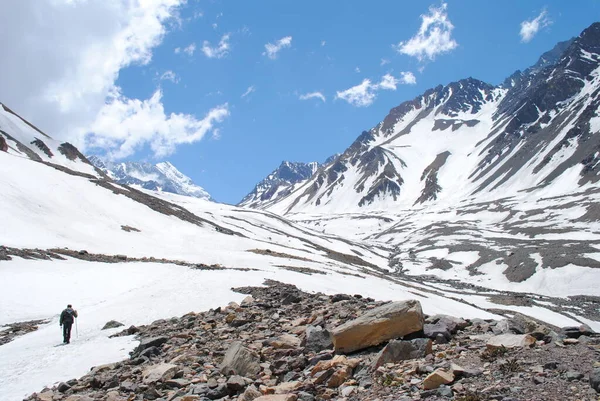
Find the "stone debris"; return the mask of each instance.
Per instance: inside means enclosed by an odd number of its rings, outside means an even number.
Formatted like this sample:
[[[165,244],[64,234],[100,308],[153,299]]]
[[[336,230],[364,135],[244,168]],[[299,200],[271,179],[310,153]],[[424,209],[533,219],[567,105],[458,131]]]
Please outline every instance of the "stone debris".
[[[474,400],[531,401],[566,400],[597,400],[600,395],[600,337],[588,328],[541,327],[538,323],[521,316],[503,320],[462,319],[446,316],[425,316],[417,301],[385,303],[362,297],[343,294],[332,296],[305,293],[290,285],[267,280],[265,287],[246,287],[233,290],[248,295],[243,301],[200,313],[190,313],[178,318],[162,319],[145,326],[129,327],[116,335],[137,335],[141,342],[127,360],[94,367],[83,377],[62,382],[28,397],[26,401],[209,401],[311,401],[332,400],[345,401]],[[534,334],[545,332],[539,339]]]

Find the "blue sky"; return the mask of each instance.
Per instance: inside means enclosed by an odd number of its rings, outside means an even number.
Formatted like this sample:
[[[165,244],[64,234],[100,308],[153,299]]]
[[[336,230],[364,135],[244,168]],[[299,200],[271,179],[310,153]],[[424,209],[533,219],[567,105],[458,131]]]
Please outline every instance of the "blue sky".
[[[70,2],[66,0],[48,1],[43,18],[27,19],[28,35],[38,32],[40,41],[53,36],[44,20],[70,12],[89,15],[90,24],[58,24],[70,36],[63,55],[50,54],[39,62],[69,65],[32,88],[30,97],[15,94],[19,89],[5,91],[4,100],[55,136],[68,138],[90,153],[106,154],[125,160],[170,161],[220,202],[236,203],[282,161],[319,161],[346,149],[359,134],[380,122],[391,108],[422,93],[427,89],[471,76],[496,85],[517,69],[525,69],[559,41],[575,36],[600,17],[600,1],[449,1],[445,2],[272,0],[252,1],[154,0],[151,6],[120,0]],[[23,0],[32,7],[6,11],[6,20],[41,12],[39,2]],[[22,45],[15,59],[15,70],[34,63],[27,62]],[[44,109],[32,100],[42,98],[46,101]],[[47,89],[42,96],[34,90],[40,86]],[[105,15],[108,23],[93,25]],[[57,111],[48,117],[49,104]],[[109,14],[118,11],[118,19]]]

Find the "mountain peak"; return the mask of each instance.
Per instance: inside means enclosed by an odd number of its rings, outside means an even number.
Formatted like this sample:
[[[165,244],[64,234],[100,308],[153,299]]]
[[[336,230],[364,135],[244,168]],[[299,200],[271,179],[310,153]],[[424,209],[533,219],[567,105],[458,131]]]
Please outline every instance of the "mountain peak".
[[[110,177],[118,183],[128,185],[138,186],[146,189],[167,192],[209,200],[211,199],[210,195],[201,187],[193,183],[191,179],[182,173],[171,163],[166,161],[153,164],[146,162],[134,162],[130,161],[118,163],[104,160],[100,157],[93,155],[87,158],[91,163],[103,171]]]

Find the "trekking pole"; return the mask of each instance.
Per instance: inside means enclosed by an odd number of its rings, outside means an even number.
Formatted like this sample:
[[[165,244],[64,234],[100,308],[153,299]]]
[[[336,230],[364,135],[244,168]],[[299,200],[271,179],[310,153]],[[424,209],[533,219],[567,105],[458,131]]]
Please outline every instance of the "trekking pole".
[[[78,334],[78,327],[77,318],[75,318],[76,328],[76,332],[77,338],[79,337]]]

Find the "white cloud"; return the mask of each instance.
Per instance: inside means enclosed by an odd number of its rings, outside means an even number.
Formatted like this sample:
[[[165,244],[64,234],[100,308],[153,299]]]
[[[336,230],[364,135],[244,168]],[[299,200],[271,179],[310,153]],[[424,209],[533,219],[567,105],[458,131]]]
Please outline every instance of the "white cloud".
[[[196,49],[196,45],[195,43],[191,43],[190,45],[183,49],[181,50],[189,56],[193,56],[194,53]]]
[[[109,158],[118,159],[132,155],[140,148],[145,145],[149,145],[156,157],[163,157],[173,153],[177,145],[188,144],[201,140],[207,132],[214,131],[215,124],[224,120],[229,114],[228,104],[224,104],[211,109],[202,120],[191,115],[178,113],[166,114],[162,102],[162,93],[159,88],[148,100],[128,99],[120,93],[119,88],[115,88],[109,96],[108,101],[100,111],[97,118],[90,128],[91,133],[86,137],[88,148],[99,148],[106,152]]]
[[[354,70],[356,73],[360,73],[361,71],[359,67],[355,67],[355,70]]]
[[[521,27],[520,31],[521,41],[525,43],[530,42],[540,29],[541,29],[550,25],[553,22],[548,18],[546,9],[542,11],[537,17],[530,21],[526,20],[521,23]]]
[[[177,17],[178,9],[185,0],[132,1],[128,0],[89,0],[83,1],[61,0],[44,1],[34,0],[6,1],[0,14],[0,37],[12,39],[4,41],[2,48],[3,61],[0,65],[0,82],[2,101],[50,135],[60,140],[68,140],[85,151],[85,144],[99,145],[105,142],[113,154],[128,154],[144,140],[150,143],[156,153],[167,153],[180,143],[188,143],[197,139],[228,113],[227,107],[220,106],[210,111],[205,119],[199,120],[192,116],[181,114],[165,115],[160,91],[148,100],[129,99],[120,93],[115,83],[121,69],[133,65],[144,65],[150,62],[154,48],[161,43],[169,25]],[[148,127],[151,121],[157,127]]]
[[[421,62],[425,59],[434,60],[437,55],[451,51],[457,47],[457,42],[451,38],[451,34],[454,27],[448,18],[447,11],[447,3],[442,3],[440,7],[430,6],[429,10],[429,14],[421,15],[422,22],[417,34],[407,41],[394,46],[397,52],[415,57]]]
[[[404,72],[404,71],[400,73],[401,77],[400,78],[400,83],[405,84],[416,84],[416,79],[415,75],[411,72]]]
[[[292,37],[290,36],[286,36],[276,41],[275,44],[267,43],[265,46],[266,51],[262,53],[271,59],[276,59],[278,52],[285,48],[291,47]]]
[[[252,85],[247,88],[247,89],[241,96],[241,98],[243,98],[247,96],[256,91],[256,89],[254,85]]]
[[[343,91],[336,92],[336,99],[341,99],[356,107],[366,107],[371,105],[377,97],[377,92],[381,90],[396,90],[398,84],[412,84],[416,83],[416,79],[411,72],[401,72],[401,76],[399,80],[390,74],[385,74],[378,83],[372,83],[372,81],[368,79],[364,79],[361,84],[355,86]]]
[[[299,98],[300,100],[319,99],[323,101],[324,102],[326,102],[326,99],[324,95],[320,92],[316,91],[317,92],[313,92],[300,95]]]
[[[380,62],[380,66],[383,66],[390,63],[390,60],[383,58],[382,58]]]
[[[375,89],[390,90],[395,90],[397,89],[397,85],[400,81],[394,77],[390,74],[385,74],[382,78],[379,84],[378,83]]]
[[[326,44],[326,41],[324,40],[321,41],[321,45],[323,48]]]
[[[230,34],[224,34],[220,40],[217,46],[211,48],[210,42],[204,40],[202,49],[203,53],[209,58],[222,58],[227,55],[230,49],[229,41],[230,37]]]
[[[369,79],[366,79],[360,84],[343,91],[336,92],[336,99],[340,99],[344,100],[352,105],[359,107],[365,107],[371,105],[375,99],[376,95],[374,91],[374,87]]]
[[[172,82],[176,84],[179,83],[180,79],[179,78],[173,71],[169,70],[167,70],[161,75],[160,80],[167,80]]]

